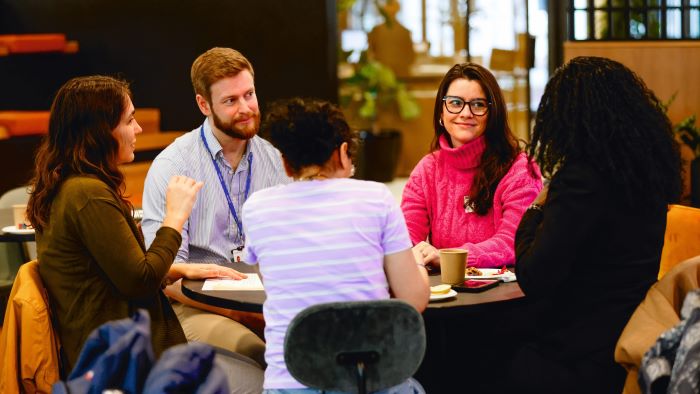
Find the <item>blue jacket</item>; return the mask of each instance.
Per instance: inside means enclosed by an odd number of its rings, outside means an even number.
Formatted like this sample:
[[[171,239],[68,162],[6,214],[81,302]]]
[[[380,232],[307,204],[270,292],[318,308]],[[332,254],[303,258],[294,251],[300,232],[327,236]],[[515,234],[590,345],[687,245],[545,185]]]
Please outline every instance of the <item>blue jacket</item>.
[[[150,326],[150,317],[146,310],[141,309],[130,319],[124,319],[106,323],[96,329],[87,339],[76,364],[67,381],[55,383],[51,391],[58,394],[99,393],[109,389],[118,389],[127,394],[146,393],[150,394],[186,392],[208,394],[224,394],[229,392],[225,371],[214,363],[215,350],[210,346],[200,343],[183,344],[175,346],[165,351],[158,362],[154,366],[154,354],[151,343]]]
[[[68,377],[66,387],[63,382],[56,383],[53,388],[54,393],[72,392],[100,393],[108,389],[119,389],[125,393],[141,393],[148,374],[152,367],[155,359],[151,344],[150,325],[150,316],[146,310],[141,309],[131,318],[119,320],[106,323],[99,327],[90,334],[84,345],[74,369]]]
[[[201,343],[190,343],[175,346],[165,351],[150,373],[145,384],[144,394],[178,393],[225,394],[229,393],[227,379],[224,369],[215,363],[215,351],[211,346]]]

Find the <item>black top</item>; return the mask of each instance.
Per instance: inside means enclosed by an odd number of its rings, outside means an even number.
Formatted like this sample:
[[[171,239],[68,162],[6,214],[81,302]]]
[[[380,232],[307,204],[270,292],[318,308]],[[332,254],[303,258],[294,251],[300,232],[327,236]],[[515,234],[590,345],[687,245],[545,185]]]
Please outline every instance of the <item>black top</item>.
[[[627,321],[650,287],[656,280],[664,237],[667,209],[666,205],[632,207],[624,200],[622,190],[605,174],[598,173],[590,164],[565,164],[552,178],[547,200],[542,211],[530,209],[525,212],[516,234],[516,272],[520,286],[528,298],[537,304],[535,340],[544,354],[549,354],[557,363],[594,362],[599,365],[614,365],[613,353],[616,342]],[[655,192],[650,184],[650,193]]]

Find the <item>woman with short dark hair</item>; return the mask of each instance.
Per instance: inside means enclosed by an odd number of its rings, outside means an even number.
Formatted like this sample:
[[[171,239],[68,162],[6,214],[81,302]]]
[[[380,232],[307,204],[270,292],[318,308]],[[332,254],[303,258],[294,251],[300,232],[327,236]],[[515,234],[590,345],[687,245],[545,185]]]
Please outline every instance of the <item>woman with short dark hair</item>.
[[[430,295],[425,268],[416,264],[401,211],[387,187],[380,183],[349,179],[353,172],[352,153],[355,148],[354,135],[339,109],[330,103],[316,100],[294,99],[277,105],[268,111],[262,128],[274,146],[280,150],[286,173],[296,181],[256,192],[246,202],[243,209],[243,220],[247,242],[245,263],[257,264],[264,281],[267,298],[264,305],[267,368],[264,385],[267,394],[315,392],[293,378],[288,371],[284,359],[284,343],[286,330],[292,319],[305,308],[319,303],[387,299],[392,296],[405,301],[421,312],[426,306]],[[393,389],[392,393],[422,393],[413,380]]]

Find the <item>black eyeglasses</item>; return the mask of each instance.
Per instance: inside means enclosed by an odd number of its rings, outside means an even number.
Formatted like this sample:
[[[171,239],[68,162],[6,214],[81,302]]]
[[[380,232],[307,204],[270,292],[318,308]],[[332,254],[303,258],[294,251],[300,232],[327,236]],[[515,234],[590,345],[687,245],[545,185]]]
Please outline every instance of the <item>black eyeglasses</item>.
[[[471,113],[476,116],[482,116],[486,114],[491,103],[484,99],[475,99],[470,101],[466,101],[460,97],[454,96],[446,96],[442,99],[448,112],[455,114],[461,113],[464,107],[468,105]]]

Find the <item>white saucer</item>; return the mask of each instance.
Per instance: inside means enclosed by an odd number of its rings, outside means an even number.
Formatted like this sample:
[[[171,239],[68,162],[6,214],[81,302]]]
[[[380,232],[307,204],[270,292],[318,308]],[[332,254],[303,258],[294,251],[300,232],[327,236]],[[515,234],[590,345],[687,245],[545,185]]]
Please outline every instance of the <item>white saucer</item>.
[[[450,289],[450,291],[444,294],[431,294],[430,297],[430,301],[433,301],[442,300],[454,297],[458,294],[457,293],[454,289]]]
[[[34,234],[35,232],[36,231],[32,228],[24,229],[19,229],[15,226],[14,225],[10,226],[2,227],[2,231],[6,233],[15,234],[25,235],[26,234]]]

